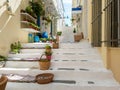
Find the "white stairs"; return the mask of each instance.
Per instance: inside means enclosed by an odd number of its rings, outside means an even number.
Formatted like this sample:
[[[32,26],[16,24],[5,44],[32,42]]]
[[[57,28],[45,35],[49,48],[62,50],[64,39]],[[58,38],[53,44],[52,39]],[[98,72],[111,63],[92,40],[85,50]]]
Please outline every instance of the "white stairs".
[[[37,74],[49,72],[54,74],[54,81],[51,83],[43,85],[42,84],[32,83],[22,83],[12,82],[8,82],[6,89],[7,90],[120,90],[120,84],[115,80],[113,75],[111,71],[106,69],[103,65],[102,60],[98,52],[94,47],[93,49],[87,41],[82,41],[78,43],[60,43],[60,48],[58,49],[53,49],[53,56],[51,62],[52,62],[51,66],[49,70],[41,70],[40,71],[38,62],[34,62],[20,61],[20,58],[39,58],[41,54],[42,52],[43,54],[44,49],[35,48],[33,49],[22,49],[20,54],[9,54],[8,56],[15,59],[18,59],[18,61],[8,61],[7,60],[6,65],[4,68],[0,68],[0,73],[9,74],[16,74],[27,75],[36,76]],[[30,47],[33,47],[34,45],[33,46],[31,45]]]

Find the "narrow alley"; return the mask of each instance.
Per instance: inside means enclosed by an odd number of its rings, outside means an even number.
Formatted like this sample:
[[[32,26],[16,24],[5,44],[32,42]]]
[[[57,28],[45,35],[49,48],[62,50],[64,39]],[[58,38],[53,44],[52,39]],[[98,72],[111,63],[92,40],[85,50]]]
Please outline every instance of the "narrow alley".
[[[120,36],[120,0],[0,0],[0,90],[120,90]]]

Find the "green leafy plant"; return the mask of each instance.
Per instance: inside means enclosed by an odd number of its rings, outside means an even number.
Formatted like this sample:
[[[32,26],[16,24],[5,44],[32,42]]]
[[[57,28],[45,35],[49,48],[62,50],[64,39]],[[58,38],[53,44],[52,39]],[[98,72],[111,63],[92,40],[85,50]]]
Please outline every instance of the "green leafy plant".
[[[48,16],[43,19],[46,20],[49,24],[51,21],[50,16]]]
[[[72,22],[76,20],[74,19],[73,17],[71,20]]]
[[[62,31],[58,31],[57,34],[59,36],[63,35],[62,34]]]
[[[45,13],[43,7],[43,5],[42,4],[38,2],[32,2],[34,1],[30,2],[30,4],[32,8],[33,11],[36,15],[37,16],[43,15]]]
[[[35,17],[35,15],[32,9],[32,6],[30,5],[25,8],[25,12],[26,12],[32,16]]]
[[[49,45],[46,45],[45,48],[46,49],[50,49],[53,48]]]
[[[21,48],[21,44],[18,40],[18,42],[12,43],[10,47],[11,48],[11,52],[15,53],[19,53]]]
[[[40,29],[40,28],[37,24],[30,22],[29,21],[29,25],[30,25],[35,29]]]
[[[45,50],[45,55],[50,56],[48,55],[52,55],[52,52],[46,52]]]
[[[0,56],[0,61],[2,61],[6,60],[6,57],[1,55]]]
[[[42,42],[46,42],[47,40],[47,38],[40,38],[40,39]]]

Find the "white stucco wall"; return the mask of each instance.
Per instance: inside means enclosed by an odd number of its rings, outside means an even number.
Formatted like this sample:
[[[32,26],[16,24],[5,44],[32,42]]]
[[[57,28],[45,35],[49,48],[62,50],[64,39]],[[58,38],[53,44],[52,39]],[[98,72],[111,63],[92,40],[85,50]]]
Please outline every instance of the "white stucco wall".
[[[10,5],[12,5],[11,7],[14,14],[15,14],[14,16],[10,16],[7,12],[8,11],[5,11],[1,14],[0,19],[0,32],[1,30],[0,35],[0,55],[5,55],[6,55],[6,57],[9,52],[11,43],[18,41],[23,42],[27,42],[27,35],[28,33],[24,31],[21,30],[20,23],[20,12],[21,6],[20,8],[21,0],[8,0],[10,1]],[[3,3],[1,2],[2,0],[0,2],[1,5]],[[5,26],[3,29],[4,24]],[[2,11],[1,8],[0,10]],[[3,0],[5,1],[7,0]]]

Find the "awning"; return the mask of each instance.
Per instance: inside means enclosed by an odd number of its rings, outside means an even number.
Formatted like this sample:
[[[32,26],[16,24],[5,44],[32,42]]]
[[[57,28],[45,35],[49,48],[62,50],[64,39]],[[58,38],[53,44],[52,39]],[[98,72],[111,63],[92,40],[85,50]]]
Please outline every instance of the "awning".
[[[76,8],[72,8],[72,13],[82,13],[82,7],[74,7]]]

